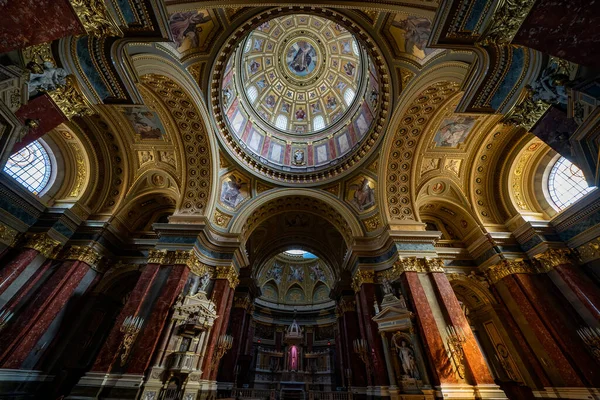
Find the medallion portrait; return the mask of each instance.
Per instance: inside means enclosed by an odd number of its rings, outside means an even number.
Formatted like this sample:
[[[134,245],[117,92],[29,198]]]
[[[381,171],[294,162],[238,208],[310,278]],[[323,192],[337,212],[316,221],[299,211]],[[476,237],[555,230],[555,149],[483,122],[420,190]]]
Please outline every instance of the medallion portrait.
[[[314,71],[317,63],[317,53],[314,47],[306,41],[299,40],[293,43],[288,49],[286,57],[286,62],[290,71],[294,74],[301,77],[307,76],[309,74]]]

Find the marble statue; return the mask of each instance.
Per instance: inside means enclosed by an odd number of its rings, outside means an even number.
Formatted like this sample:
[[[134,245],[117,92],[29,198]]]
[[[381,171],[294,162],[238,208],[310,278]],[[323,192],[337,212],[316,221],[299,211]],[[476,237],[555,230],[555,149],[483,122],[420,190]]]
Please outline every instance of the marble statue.
[[[45,61],[40,68],[33,68],[30,77],[28,84],[28,92],[30,97],[40,92],[54,91],[59,87],[67,85],[66,78],[68,74],[66,70],[62,68],[56,68],[52,62]]]
[[[394,295],[394,291],[392,286],[389,280],[387,279],[383,279],[382,284],[382,288],[385,296],[386,295]]]
[[[397,353],[400,360],[402,369],[405,375],[415,379],[420,379],[418,368],[417,368],[415,355],[413,349],[411,349],[406,340],[402,337],[394,336],[392,339],[392,343]]]

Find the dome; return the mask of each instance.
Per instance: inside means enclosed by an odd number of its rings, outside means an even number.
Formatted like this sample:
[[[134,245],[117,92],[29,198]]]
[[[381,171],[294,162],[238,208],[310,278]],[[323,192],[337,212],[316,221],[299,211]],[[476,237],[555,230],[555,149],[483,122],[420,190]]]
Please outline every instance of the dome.
[[[290,183],[317,180],[343,172],[367,153],[359,151],[369,139],[376,139],[378,135],[373,128],[381,122],[382,94],[383,87],[380,73],[371,56],[360,44],[355,35],[335,21],[317,15],[298,14],[277,17],[262,23],[248,34],[231,53],[222,71],[216,70],[214,75],[222,75],[219,82],[220,96],[216,115],[222,136],[229,151],[267,178]],[[370,149],[375,141],[371,140],[366,149]],[[353,156],[353,160],[343,166]]]

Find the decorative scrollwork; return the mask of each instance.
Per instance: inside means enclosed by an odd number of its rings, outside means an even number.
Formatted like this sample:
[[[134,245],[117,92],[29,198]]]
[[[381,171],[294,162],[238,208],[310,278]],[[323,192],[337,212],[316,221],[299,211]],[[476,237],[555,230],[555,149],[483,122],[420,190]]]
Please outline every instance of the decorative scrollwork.
[[[535,0],[505,0],[503,4],[497,9],[492,18],[492,22],[479,43],[484,45],[490,43],[501,44],[509,44],[513,39],[535,2]]]
[[[101,37],[118,36],[123,36],[123,34],[119,28],[111,19],[105,6],[104,0],[69,0],[72,6],[84,28],[87,34],[91,36]]]
[[[57,88],[56,90],[50,91],[48,93],[52,99],[62,112],[66,118],[71,119],[76,116],[89,116],[94,114],[94,112],[91,108],[87,100],[80,91],[75,79],[72,75],[68,75],[66,80],[66,84]]]

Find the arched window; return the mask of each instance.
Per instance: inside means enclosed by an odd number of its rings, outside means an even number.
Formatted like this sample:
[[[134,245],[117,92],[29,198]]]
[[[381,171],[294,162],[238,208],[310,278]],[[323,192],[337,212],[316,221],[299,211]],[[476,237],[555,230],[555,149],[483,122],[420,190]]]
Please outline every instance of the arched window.
[[[314,119],[313,124],[313,129],[316,131],[321,130],[325,128],[325,122],[323,116],[318,116]]]
[[[350,106],[355,96],[355,91],[351,88],[347,88],[344,93],[344,100],[347,105]]]
[[[252,44],[252,40],[250,37],[246,42],[244,49],[244,53],[248,53],[246,52],[250,51]]]
[[[353,40],[352,43],[352,48],[355,55],[359,55],[359,50],[356,40]]]
[[[288,120],[286,116],[282,115],[278,115],[278,116],[275,123],[276,127],[283,130],[287,129]]]
[[[596,188],[588,186],[582,171],[576,166],[564,157],[560,157],[551,169],[548,179],[548,189],[553,207],[558,211],[563,210]]]
[[[247,95],[250,102],[250,103],[254,103],[254,102],[258,96],[258,91],[256,87],[254,86],[250,86],[247,90]]]
[[[12,155],[8,160],[4,168],[5,172],[21,184],[31,192],[36,195],[42,192],[47,185],[50,179],[52,171],[52,166],[48,152],[44,146],[37,140],[24,147],[18,152]]]

